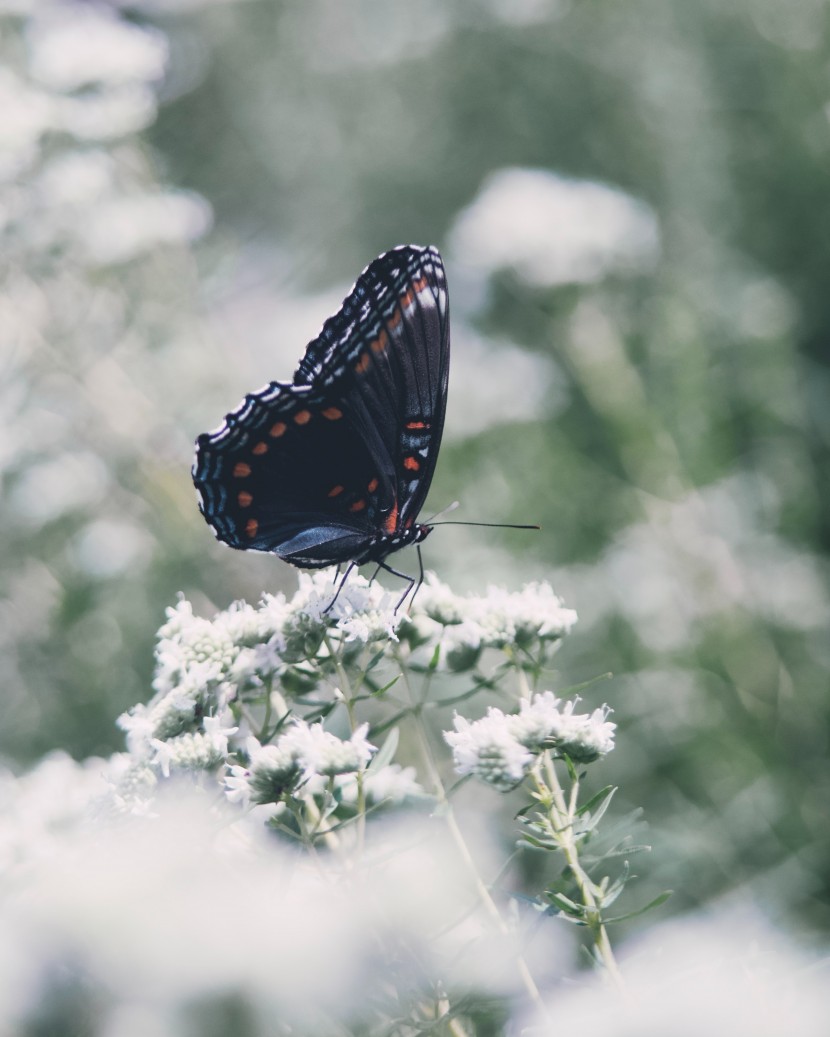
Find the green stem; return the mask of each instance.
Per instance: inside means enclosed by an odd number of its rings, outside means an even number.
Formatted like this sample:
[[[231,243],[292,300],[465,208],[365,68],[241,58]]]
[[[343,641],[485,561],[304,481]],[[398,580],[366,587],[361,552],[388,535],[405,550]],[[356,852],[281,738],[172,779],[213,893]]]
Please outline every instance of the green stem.
[[[509,927],[503,918],[486,884],[480,876],[474,859],[458,824],[451,804],[449,800],[431,744],[424,727],[421,708],[413,708],[412,717],[418,721],[414,725],[425,770],[431,782],[443,816],[461,859],[470,876],[483,907],[501,934],[507,937],[511,936]],[[517,970],[530,998],[546,1019],[550,1021],[548,1010],[523,955],[517,951],[516,958]],[[402,680],[410,702],[416,701],[409,682],[406,666],[397,650],[396,659],[401,670]]]
[[[350,679],[343,665],[339,650],[335,649],[326,633],[324,640],[334,664],[349,722],[350,731],[354,733],[358,726],[354,701],[356,693],[352,686]],[[356,825],[358,855],[362,854],[365,845],[366,825],[366,803],[363,776],[363,770],[359,770],[356,775],[357,788]]]
[[[608,974],[619,990],[624,991],[624,983],[612,949],[604,923],[598,899],[599,891],[581,865],[575,831],[575,823],[579,783],[575,780],[567,803],[550,752],[545,752],[542,757],[544,772],[544,784],[540,786],[540,795],[547,791],[550,795],[549,808],[554,837],[557,841],[578,887],[586,913],[586,924],[591,932],[596,950]]]

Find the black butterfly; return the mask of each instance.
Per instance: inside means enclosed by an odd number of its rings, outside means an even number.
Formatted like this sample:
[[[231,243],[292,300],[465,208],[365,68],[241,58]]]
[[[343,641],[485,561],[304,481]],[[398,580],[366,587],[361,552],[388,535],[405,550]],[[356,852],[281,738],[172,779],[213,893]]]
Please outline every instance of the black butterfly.
[[[390,553],[426,538],[432,527],[416,523],[434,472],[444,424],[450,352],[448,297],[443,261],[435,247],[401,246],[381,255],[365,269],[339,310],[309,345],[290,383],[274,382],[245,398],[216,431],[199,435],[192,472],[202,513],[219,540],[233,547],[272,552],[299,568],[320,568],[334,564],[375,562],[395,573],[384,561]]]

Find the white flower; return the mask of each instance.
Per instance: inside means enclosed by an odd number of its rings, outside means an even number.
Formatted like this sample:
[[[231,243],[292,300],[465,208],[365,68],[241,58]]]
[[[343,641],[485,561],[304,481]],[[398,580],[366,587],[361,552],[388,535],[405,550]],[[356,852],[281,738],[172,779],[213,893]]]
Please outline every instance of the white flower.
[[[152,739],[150,744],[155,751],[155,757],[152,762],[159,767],[165,778],[170,776],[171,767],[193,770],[210,769],[225,761],[227,755],[228,741],[227,734],[237,728],[222,729],[218,727],[218,718],[207,718],[217,720],[216,730],[209,732],[195,732],[183,734],[165,741],[158,739]]]
[[[535,286],[597,282],[609,274],[651,268],[659,253],[659,232],[655,215],[648,206],[613,186],[587,180],[567,179],[547,170],[509,166],[492,172],[471,204],[458,215],[450,234],[451,246],[472,268],[484,273],[506,267],[514,268],[519,276]]]
[[[205,736],[217,753],[224,757],[228,752],[228,738],[238,731],[238,726],[228,726],[232,718],[229,710],[212,717],[205,717],[202,722],[203,731]]]
[[[253,645],[267,639],[274,630],[270,625],[271,614],[270,605],[263,600],[262,606],[258,609],[243,601],[235,601],[225,610],[217,614],[213,623],[223,631],[236,645]]]
[[[486,597],[478,600],[475,607],[475,617],[487,633],[487,641],[493,647],[503,647],[517,642],[521,644],[535,638],[542,640],[555,640],[569,632],[577,619],[576,611],[564,607],[562,601],[554,593],[549,583],[529,583],[519,592],[508,592],[501,588],[489,587]]]
[[[155,696],[149,705],[138,704],[129,711],[118,718],[117,725],[126,732],[128,749],[134,757],[141,758],[148,753],[152,738],[166,739],[180,734],[195,722],[197,702],[197,694],[191,694],[190,689],[178,688],[166,694]]]
[[[228,801],[245,806],[249,804],[252,794],[250,779],[251,773],[246,767],[239,765],[229,765],[224,781]]]
[[[607,705],[595,710],[590,714],[573,714],[578,699],[565,705],[551,734],[558,751],[567,755],[577,762],[588,763],[609,752],[614,748],[614,733],[616,725],[606,719],[611,710]]]
[[[30,70],[35,78],[56,90],[70,92],[83,86],[97,83],[110,85],[159,80],[164,73],[168,49],[166,38],[159,32],[132,24],[115,16],[105,8],[82,5],[63,11],[56,5],[48,8],[48,13],[32,21],[28,39],[30,50]]]
[[[62,129],[78,140],[108,141],[134,133],[151,124],[157,115],[157,103],[154,91],[143,84],[128,84],[119,87],[76,96],[60,98],[56,111]],[[75,222],[75,234],[83,239],[82,228]]]
[[[506,715],[499,709],[491,707],[486,716],[472,723],[457,714],[454,719],[455,732],[444,732],[445,741],[452,747],[455,769],[461,775],[472,774],[501,790],[509,790],[521,781],[531,768],[534,760],[533,754],[514,737],[511,731],[512,717]]]
[[[440,653],[439,660],[442,667],[454,672],[459,672],[472,668],[478,660],[486,641],[485,631],[475,619],[465,619],[458,623],[444,627],[440,640]]]
[[[530,769],[537,754],[548,748],[579,763],[588,763],[613,750],[615,725],[607,720],[610,707],[604,706],[590,714],[574,714],[577,699],[567,703],[560,710],[560,701],[550,692],[543,692],[523,701],[517,714],[504,714],[501,710],[491,707],[486,716],[472,723],[457,715],[454,719],[455,732],[444,732],[445,739],[452,748],[455,768],[459,774],[472,774],[502,790],[513,788]]]
[[[425,574],[424,582],[418,592],[412,612],[423,612],[429,617],[445,625],[459,623],[468,613],[469,599],[456,595],[448,585],[439,580],[434,572],[430,571]]]
[[[230,678],[241,679],[250,675],[251,658],[247,649],[240,648],[232,639],[228,622],[212,621],[194,616],[191,604],[182,597],[175,607],[167,609],[167,622],[160,628],[156,654],[156,671],[153,682],[156,695],[147,708],[152,726],[152,735],[162,739],[181,732],[194,719],[197,702],[207,706],[212,710],[233,695],[225,686]],[[138,725],[121,718],[121,727],[137,729]],[[136,743],[135,735],[131,747]]]
[[[513,715],[511,729],[517,740],[530,749],[538,752],[550,738],[561,722],[561,717],[558,707],[561,700],[549,691],[534,695],[530,700],[522,700],[518,714]]]
[[[275,744],[261,745],[255,737],[249,737],[246,742],[246,748],[249,758],[249,765],[245,772],[249,788],[245,790],[241,782],[242,774],[236,766],[231,768],[231,777],[236,781],[236,785],[230,786],[243,800],[246,796],[258,804],[278,802],[283,794],[290,791],[296,786],[302,775],[302,768],[291,746],[281,744],[282,738]]]
[[[464,644],[467,648],[488,647],[502,648],[514,644],[527,644],[536,638],[540,641],[557,640],[570,631],[577,619],[576,611],[565,607],[547,582],[528,583],[520,592],[509,592],[501,588],[489,587],[485,596],[457,596],[432,573],[428,573],[412,609],[412,623],[421,614],[444,625],[446,629],[441,639],[450,638],[448,643],[453,649]]]
[[[277,746],[283,751],[289,751],[302,766],[307,776],[317,774],[330,776],[364,769],[376,750],[365,738],[369,724],[363,724],[354,732],[349,740],[345,741],[324,730],[321,723],[310,725],[298,719],[277,741]]]
[[[511,729],[514,735],[523,745],[536,752],[550,748],[567,755],[577,762],[588,763],[609,752],[614,748],[614,732],[616,725],[606,719],[611,711],[607,705],[595,710],[590,714],[578,714],[574,712],[579,700],[575,699],[564,704],[550,691],[534,695],[530,700],[523,700],[518,714],[513,714]]]
[[[148,812],[158,784],[158,773],[146,760],[136,760],[130,753],[115,753],[107,762],[104,776],[109,786],[111,798],[110,805],[118,813],[144,814]]]
[[[422,799],[428,795],[416,779],[415,767],[402,767],[397,764],[391,764],[376,770],[368,770],[363,777],[364,794],[369,805],[384,803],[388,805],[396,805],[412,799]]]
[[[269,638],[281,631],[292,610],[283,594],[275,594],[265,593],[257,611],[264,638]]]
[[[364,799],[367,806],[398,806],[404,803],[429,798],[425,791],[415,778],[415,768],[391,764],[376,770],[370,769],[363,772],[362,782]],[[358,776],[355,772],[339,774],[332,778],[319,774],[312,774],[298,789],[295,794],[300,799],[319,799],[332,792],[336,800],[354,807],[358,801]]]
[[[314,622],[335,626],[344,634],[347,641],[356,640],[366,643],[383,639],[397,639],[396,630],[402,619],[402,613],[396,609],[399,596],[387,591],[376,581],[371,582],[357,573],[351,573],[344,585],[332,580],[329,574],[318,572],[313,574],[301,573],[299,579],[299,589],[290,603],[293,610]]]

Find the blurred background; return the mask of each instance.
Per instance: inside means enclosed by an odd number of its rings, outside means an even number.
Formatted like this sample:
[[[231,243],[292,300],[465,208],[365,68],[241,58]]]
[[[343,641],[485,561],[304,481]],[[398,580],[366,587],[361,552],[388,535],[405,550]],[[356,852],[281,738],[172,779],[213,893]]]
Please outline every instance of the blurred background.
[[[558,656],[557,690],[612,670],[615,678],[586,692],[588,706],[611,703],[621,732],[600,779],[621,785],[616,811],[644,807],[651,856],[637,859],[639,902],[669,886],[677,891],[662,915],[747,889],[772,917],[819,941],[830,930],[828,490],[830,486],[830,17],[826,0],[627,0],[346,0],[101,3],[0,2],[0,465],[2,472],[0,560],[0,752],[21,767],[58,746],[80,758],[122,747],[115,716],[150,695],[155,631],[180,590],[206,615],[237,598],[296,587],[296,573],[274,558],[222,548],[199,515],[189,473],[193,441],[256,386],[291,374],[304,348],[371,258],[400,242],[437,243],[445,256],[451,296],[454,351],[446,435],[426,515],[459,499],[458,519],[542,523],[541,533],[442,529],[425,544],[426,563],[460,591],[548,578],[581,619]]]

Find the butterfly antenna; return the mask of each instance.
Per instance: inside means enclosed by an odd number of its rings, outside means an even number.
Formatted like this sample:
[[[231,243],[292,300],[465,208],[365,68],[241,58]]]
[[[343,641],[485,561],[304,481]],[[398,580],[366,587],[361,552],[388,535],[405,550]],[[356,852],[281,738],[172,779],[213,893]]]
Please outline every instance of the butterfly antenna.
[[[469,521],[450,520],[450,521],[429,522],[433,526],[442,525],[478,526],[480,527],[510,529],[533,530],[539,530],[543,527],[537,524],[516,524],[492,523]]]

